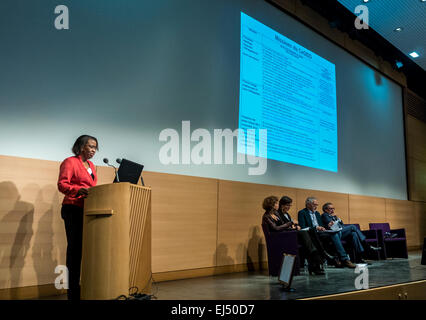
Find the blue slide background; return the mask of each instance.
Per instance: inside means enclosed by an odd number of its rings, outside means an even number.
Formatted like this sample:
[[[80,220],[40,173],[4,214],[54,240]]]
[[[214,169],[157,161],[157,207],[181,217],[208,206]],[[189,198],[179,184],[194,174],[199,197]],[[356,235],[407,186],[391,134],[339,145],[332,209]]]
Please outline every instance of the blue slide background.
[[[241,11],[240,79],[239,129],[267,129],[267,157],[271,159],[336,172],[338,164],[336,90],[335,65],[245,14]],[[240,140],[239,151],[243,152],[244,143]]]

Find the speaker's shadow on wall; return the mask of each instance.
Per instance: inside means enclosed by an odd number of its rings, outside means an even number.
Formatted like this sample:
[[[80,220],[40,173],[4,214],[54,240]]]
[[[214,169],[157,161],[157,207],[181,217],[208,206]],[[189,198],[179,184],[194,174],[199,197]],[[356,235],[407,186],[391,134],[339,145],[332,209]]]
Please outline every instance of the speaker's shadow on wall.
[[[260,235],[260,230],[259,226],[255,226],[250,229],[249,234],[249,238],[248,245],[246,253],[247,257],[247,265],[248,271],[257,271],[262,269],[262,265],[263,253],[265,249],[265,245],[262,242],[262,238]]]
[[[39,218],[37,225],[32,251],[32,256],[34,268],[37,278],[37,285],[53,284],[57,275],[54,273],[55,269],[58,264],[58,260],[54,257],[53,250],[58,247],[54,244],[54,232],[53,225],[55,217],[60,217],[59,198],[56,188],[52,185],[46,185],[38,193],[35,202]]]
[[[230,256],[228,254],[229,251],[228,248],[225,244],[222,243],[217,246],[216,251],[213,258],[213,265],[218,266],[232,266],[235,264],[234,259]]]
[[[0,282],[0,289],[9,288],[13,288],[22,286],[22,274],[24,267],[26,257],[30,247],[30,243],[33,236],[34,204],[20,200],[21,197],[15,184],[9,181],[0,182],[0,234],[2,237],[2,245],[0,251],[0,268],[9,271],[1,275]],[[11,291],[11,299],[18,298],[15,291]],[[38,187],[34,185],[30,187]]]

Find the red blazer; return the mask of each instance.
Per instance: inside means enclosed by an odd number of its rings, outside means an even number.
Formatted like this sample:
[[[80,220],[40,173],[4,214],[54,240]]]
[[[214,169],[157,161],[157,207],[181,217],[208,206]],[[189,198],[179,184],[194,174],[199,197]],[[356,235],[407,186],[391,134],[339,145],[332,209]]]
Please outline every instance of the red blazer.
[[[63,204],[70,204],[82,207],[84,206],[84,199],[82,196],[76,197],[77,192],[81,188],[89,188],[95,186],[97,183],[97,176],[96,172],[95,167],[92,162],[88,161],[90,167],[95,178],[93,179],[85,167],[80,157],[78,156],[73,156],[66,159],[61,163],[58,181],[58,188],[61,193],[66,194],[63,200]]]

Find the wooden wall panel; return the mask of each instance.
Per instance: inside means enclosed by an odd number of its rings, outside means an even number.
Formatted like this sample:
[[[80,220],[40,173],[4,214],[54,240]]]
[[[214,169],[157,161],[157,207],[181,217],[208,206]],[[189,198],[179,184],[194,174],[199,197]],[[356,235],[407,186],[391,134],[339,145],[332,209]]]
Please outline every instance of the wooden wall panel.
[[[159,173],[145,172],[143,174],[145,185],[152,187],[152,250],[153,254],[152,261],[152,272],[164,272],[168,271],[201,268],[214,266],[214,259],[216,248],[217,224],[217,180],[204,178]]]
[[[385,198],[380,198],[355,195],[349,195],[349,223],[357,223],[361,225],[361,229],[369,229],[369,223],[377,223],[386,221],[385,210]]]
[[[426,201],[426,123],[418,119],[407,113],[406,114],[405,121],[407,153],[406,157],[408,170],[407,175],[409,196],[409,200],[418,201]],[[406,112],[415,110],[419,108],[421,114],[421,105],[424,100],[407,90],[405,90],[405,104]]]
[[[408,157],[408,178],[409,184],[410,200],[417,201],[426,201],[426,162],[421,161],[411,157]]]
[[[426,238],[426,203],[424,202],[416,202],[418,201],[412,203],[414,203],[414,210],[418,219],[419,223],[417,227],[419,238],[419,245],[423,246],[424,240],[425,236]]]
[[[420,221],[419,216],[415,209],[414,203],[410,201],[397,200],[389,199],[385,199],[386,209],[386,217],[385,221],[390,224],[391,229],[405,228],[407,240],[407,246],[416,246],[420,243],[418,226]]]
[[[261,226],[262,216],[264,212],[262,205],[264,198],[271,195],[275,195],[279,198],[285,194],[295,201],[296,197],[295,189],[274,186],[219,180],[218,232],[217,249],[216,254],[218,266],[241,264],[248,264],[250,269],[259,267],[259,261],[266,261],[266,248],[263,233]],[[297,217],[296,206],[295,202],[289,213],[293,218]]]
[[[313,196],[317,198],[319,202],[319,206],[317,210],[322,214],[322,206],[327,202],[332,202],[336,209],[335,211],[338,217],[340,217],[344,223],[349,223],[349,201],[348,194],[329,192],[301,189],[297,189],[297,211],[301,210],[305,208],[305,204],[307,197]],[[295,217],[297,218],[297,214]]]
[[[211,179],[150,172],[144,172],[145,184],[152,187],[152,269],[154,274],[172,274],[182,272],[189,277],[197,270],[207,270],[213,274],[218,270],[236,271],[257,268],[267,260],[265,241],[261,230],[262,202],[265,197],[271,195],[289,195],[294,201],[290,213],[297,220],[297,211],[303,208],[306,197],[312,195],[318,198],[321,206],[326,201],[334,202],[340,217],[347,223],[360,223],[363,228],[368,229],[368,223],[388,221],[392,228],[405,227],[410,247],[420,246],[426,234],[426,202],[403,201],[319,191]],[[56,184],[60,162],[0,156],[0,289],[18,287],[40,286],[54,283],[54,268],[59,264],[65,264],[66,239],[63,221],[60,216],[62,196],[57,190]],[[113,168],[97,167],[99,184],[110,183],[114,176]]]
[[[59,162],[11,157],[0,156],[0,289],[37,285],[52,284],[57,275],[53,271],[58,264],[65,264],[66,239],[64,225],[60,215],[60,208],[63,196],[57,190],[56,183],[59,171]]]
[[[406,115],[406,132],[407,146],[408,156],[416,159],[422,161],[426,162],[426,123],[422,122],[421,120],[417,119],[410,115]]]

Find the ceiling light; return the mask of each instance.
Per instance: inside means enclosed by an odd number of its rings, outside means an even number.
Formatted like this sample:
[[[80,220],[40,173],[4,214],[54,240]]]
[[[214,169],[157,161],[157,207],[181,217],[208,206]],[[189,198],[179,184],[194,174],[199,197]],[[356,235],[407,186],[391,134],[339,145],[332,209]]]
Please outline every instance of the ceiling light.
[[[418,56],[420,55],[416,52],[413,52],[409,53],[410,56],[414,58],[420,57]]]
[[[368,0],[363,0],[364,3],[368,3],[370,1]],[[425,1],[426,1],[426,0],[425,0]]]
[[[401,27],[396,27],[398,28],[394,29],[394,31],[399,32],[403,30],[403,28]],[[426,1],[426,0],[425,0],[425,1]]]

